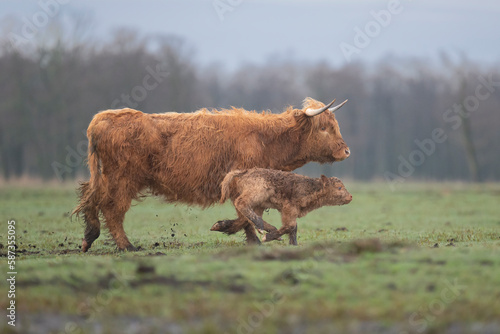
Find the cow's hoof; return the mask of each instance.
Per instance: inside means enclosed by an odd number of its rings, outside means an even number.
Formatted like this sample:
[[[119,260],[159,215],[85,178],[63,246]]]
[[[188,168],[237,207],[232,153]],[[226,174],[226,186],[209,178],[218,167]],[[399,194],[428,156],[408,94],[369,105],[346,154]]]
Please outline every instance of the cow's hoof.
[[[119,246],[118,250],[124,252],[122,251],[134,252],[139,250],[131,244],[129,244],[129,245],[123,248],[120,248]]]
[[[251,238],[247,238],[247,245],[261,245],[261,242],[259,238],[255,235],[255,236]]]
[[[91,245],[86,242],[88,241],[84,240],[82,242],[82,251],[83,253],[87,252]]]
[[[138,249],[134,246],[131,244],[125,248],[127,249],[125,250],[132,252],[138,251]]]

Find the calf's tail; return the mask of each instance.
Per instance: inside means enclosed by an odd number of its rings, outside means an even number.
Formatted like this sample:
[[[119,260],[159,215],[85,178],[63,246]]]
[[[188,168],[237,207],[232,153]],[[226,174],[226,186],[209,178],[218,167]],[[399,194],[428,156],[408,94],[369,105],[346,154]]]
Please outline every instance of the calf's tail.
[[[220,202],[221,204],[225,202],[230,196],[230,185],[232,181],[235,177],[238,177],[248,172],[245,170],[235,170],[230,172],[224,177],[224,178],[221,184],[221,197]]]

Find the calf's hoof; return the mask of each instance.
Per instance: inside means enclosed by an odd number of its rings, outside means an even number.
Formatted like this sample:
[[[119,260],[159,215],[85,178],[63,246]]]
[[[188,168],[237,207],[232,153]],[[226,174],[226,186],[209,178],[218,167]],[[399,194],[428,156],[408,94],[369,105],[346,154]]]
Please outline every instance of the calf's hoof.
[[[217,221],[217,222],[213,224],[213,225],[210,229],[210,231],[221,231],[222,225],[222,223],[225,221]]]
[[[262,238],[262,241],[265,242],[273,241],[274,240],[283,241],[282,237],[278,234],[274,233],[266,233],[268,234],[264,234]]]
[[[229,233],[233,232],[230,230],[232,226],[233,227],[234,220],[219,220],[221,221],[217,221],[210,229],[210,231],[216,231],[225,233]]]

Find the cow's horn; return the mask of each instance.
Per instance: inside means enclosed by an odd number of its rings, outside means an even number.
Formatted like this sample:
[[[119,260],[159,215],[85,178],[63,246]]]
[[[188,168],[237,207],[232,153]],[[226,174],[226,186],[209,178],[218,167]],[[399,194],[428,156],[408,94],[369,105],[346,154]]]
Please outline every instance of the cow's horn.
[[[317,109],[312,109],[308,108],[305,112],[306,116],[312,116],[310,117],[318,115],[322,113],[328,109],[332,106],[336,99],[335,98],[332,102],[325,106],[321,108]]]
[[[346,98],[346,100],[337,106],[333,107],[334,108],[329,108],[329,111],[333,113],[334,112],[342,107],[348,100]]]

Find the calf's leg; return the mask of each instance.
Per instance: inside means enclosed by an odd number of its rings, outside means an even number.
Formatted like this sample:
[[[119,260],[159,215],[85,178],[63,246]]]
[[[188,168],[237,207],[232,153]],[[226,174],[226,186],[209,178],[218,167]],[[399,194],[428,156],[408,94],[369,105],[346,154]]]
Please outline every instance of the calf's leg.
[[[227,220],[221,220],[214,223],[210,230],[212,231],[216,231],[224,233],[230,235],[234,234],[238,232],[244,228],[245,224],[247,224],[246,219],[242,219],[238,218],[239,219]]]
[[[297,231],[297,223],[296,221],[297,215],[293,209],[286,206],[285,205],[281,212],[282,220],[282,226],[279,230],[268,233],[261,239],[266,242],[279,239],[282,235],[287,234],[289,235],[289,244],[293,245],[297,245],[296,235]]]
[[[214,224],[210,230],[215,231],[222,232],[229,235],[234,234],[244,229],[246,236],[246,240],[247,244],[260,244],[260,240],[256,234],[254,224],[248,221],[246,217],[238,211],[238,219],[232,220],[225,220],[219,221]],[[264,229],[266,232],[270,232],[277,231],[277,228],[263,220]],[[262,217],[265,208],[257,206],[252,209],[258,216]]]
[[[253,209],[251,203],[250,203],[241,196],[235,200],[234,204],[236,209],[246,218],[255,225],[255,227],[261,230],[265,229],[264,228],[264,222],[261,216],[257,215],[257,214]]]
[[[245,228],[246,224],[249,224],[246,219],[235,219],[233,220],[222,220],[218,221],[212,226],[210,230],[224,233],[229,235],[234,234],[240,231]],[[264,220],[264,226],[263,230],[267,232],[277,231],[276,227],[268,223]],[[255,209],[253,210],[259,215],[258,211]]]
[[[245,228],[247,224],[250,224],[245,217],[241,217],[233,220],[221,220],[217,222],[211,227],[210,231],[216,231],[224,233],[230,235],[234,234]],[[263,231],[270,232],[277,231],[277,228],[263,220],[263,224],[264,226]],[[258,216],[262,217],[264,212],[265,208],[257,206],[252,209]]]

